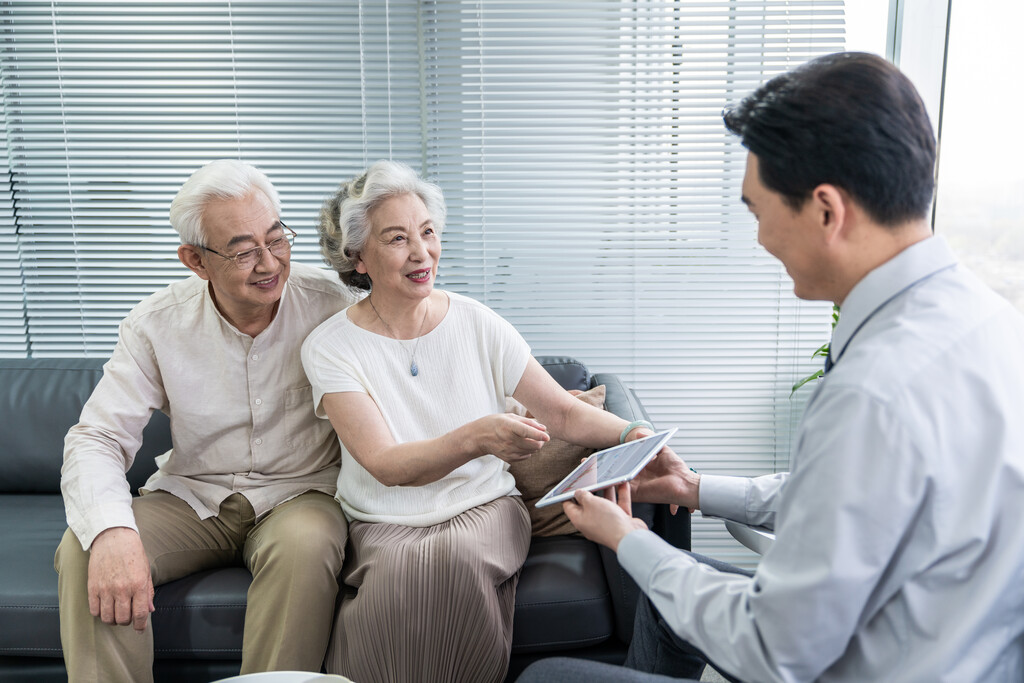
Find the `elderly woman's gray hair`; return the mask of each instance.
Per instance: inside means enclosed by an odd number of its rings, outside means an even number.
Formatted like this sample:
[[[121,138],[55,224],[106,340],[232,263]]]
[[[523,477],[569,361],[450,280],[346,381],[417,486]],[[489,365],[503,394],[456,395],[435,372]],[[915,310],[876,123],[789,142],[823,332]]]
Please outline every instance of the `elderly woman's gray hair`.
[[[280,216],[281,205],[278,193],[264,173],[250,164],[232,159],[222,159],[211,162],[196,170],[182,186],[170,205],[170,221],[172,226],[180,235],[181,243],[203,247],[207,246],[202,220],[206,206],[210,201],[240,199],[248,196],[255,191],[261,192],[270,200],[277,215]]]
[[[321,209],[318,228],[320,237],[321,252],[326,263],[339,274],[340,279],[346,284],[364,290],[372,288],[368,275],[356,272],[355,267],[371,229],[370,213],[385,200],[398,195],[415,194],[422,200],[431,218],[435,232],[440,236],[444,227],[446,208],[442,192],[439,187],[420,178],[412,168],[400,162],[382,160],[371,165],[366,172],[339,187],[336,193],[325,201]]]

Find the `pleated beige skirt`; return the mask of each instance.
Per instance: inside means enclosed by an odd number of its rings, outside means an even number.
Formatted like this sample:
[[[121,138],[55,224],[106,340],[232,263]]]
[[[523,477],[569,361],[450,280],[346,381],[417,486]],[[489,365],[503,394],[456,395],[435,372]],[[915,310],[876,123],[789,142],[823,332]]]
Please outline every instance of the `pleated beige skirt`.
[[[516,584],[530,544],[530,519],[521,498],[506,496],[472,509],[444,523],[424,528],[382,523],[350,522],[349,532],[350,547],[342,577],[349,593],[356,588],[357,593],[341,601],[326,659],[327,672],[345,675],[358,683],[475,682],[503,681],[509,661]]]

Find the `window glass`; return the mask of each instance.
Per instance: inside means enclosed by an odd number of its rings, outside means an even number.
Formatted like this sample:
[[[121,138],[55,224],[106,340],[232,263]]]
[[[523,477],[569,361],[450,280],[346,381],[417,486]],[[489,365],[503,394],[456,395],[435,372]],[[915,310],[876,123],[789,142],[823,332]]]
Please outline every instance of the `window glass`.
[[[1024,312],[1024,164],[1024,137],[1015,129],[1024,104],[1024,91],[1016,85],[1024,81],[1024,62],[1018,54],[1019,29],[1024,21],[1024,5],[1010,0],[977,0],[971,3],[955,3],[951,14],[943,106],[935,221],[935,233],[945,236],[962,261],[994,289]]]

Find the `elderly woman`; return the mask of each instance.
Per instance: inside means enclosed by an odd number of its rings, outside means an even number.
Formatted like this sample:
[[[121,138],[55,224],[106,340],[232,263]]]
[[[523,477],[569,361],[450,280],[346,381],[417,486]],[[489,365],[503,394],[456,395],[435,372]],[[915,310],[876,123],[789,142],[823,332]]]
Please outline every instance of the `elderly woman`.
[[[538,453],[551,434],[583,446],[605,447],[650,433],[648,424],[631,423],[571,398],[532,357],[528,345],[509,323],[480,303],[459,294],[435,289],[446,210],[441,191],[403,164],[381,161],[337,192],[322,208],[319,228],[323,255],[345,284],[370,291],[367,297],[321,324],[303,343],[302,360],[312,385],[317,416],[329,418],[340,439],[343,457],[337,497],[350,521],[350,551],[342,579],[349,594],[339,607],[327,668],[359,681],[502,681],[508,665],[516,583],[530,543],[530,522],[507,464]],[[516,416],[503,411],[509,395],[524,404],[537,419]]]

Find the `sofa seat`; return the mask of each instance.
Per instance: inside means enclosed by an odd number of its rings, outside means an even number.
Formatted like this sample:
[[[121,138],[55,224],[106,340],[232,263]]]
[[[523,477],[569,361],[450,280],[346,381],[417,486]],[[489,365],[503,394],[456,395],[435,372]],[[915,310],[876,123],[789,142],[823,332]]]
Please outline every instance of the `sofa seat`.
[[[533,539],[517,590],[513,626],[513,651],[519,653],[533,653],[592,646],[613,638],[615,627],[610,590],[601,567],[601,557],[597,546],[579,537],[557,536]]]
[[[0,656],[61,657],[56,579],[53,563],[55,550],[67,526],[60,496],[31,494],[18,495],[0,495],[0,565],[4,580],[0,584]]]

